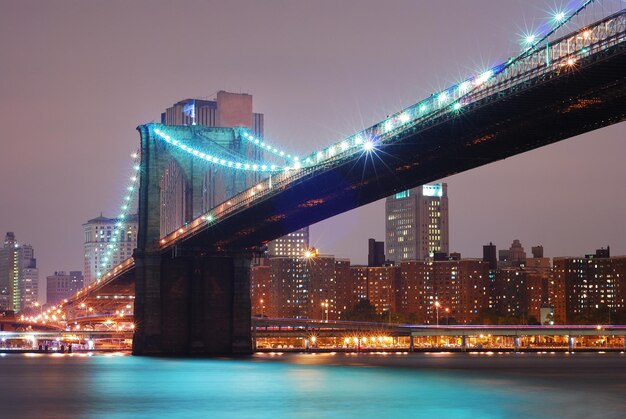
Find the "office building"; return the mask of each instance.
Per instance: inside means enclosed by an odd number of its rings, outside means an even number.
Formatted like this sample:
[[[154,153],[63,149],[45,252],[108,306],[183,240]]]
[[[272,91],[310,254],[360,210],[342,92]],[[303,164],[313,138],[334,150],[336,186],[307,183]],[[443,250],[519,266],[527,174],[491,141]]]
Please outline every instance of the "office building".
[[[483,248],[483,259],[481,259],[489,264],[489,269],[497,269],[497,263],[498,261],[497,256],[496,247],[491,241],[489,245],[484,245]]]
[[[64,271],[58,271],[51,275],[46,277],[46,292],[47,298],[46,303],[49,305],[55,305],[71,297],[79,290],[83,288],[84,283],[83,276],[81,271],[70,271],[69,273]]]
[[[39,276],[33,247],[28,244],[20,245],[16,239],[14,232],[7,232],[4,241],[3,246],[0,250],[0,310],[11,310],[15,312],[34,306],[38,298],[38,284]]]
[[[385,261],[384,242],[380,241],[370,238],[368,241],[368,266],[373,267],[379,267],[384,265]]]
[[[423,260],[432,256],[436,253],[449,253],[449,228],[447,184],[443,183],[425,185],[395,194],[386,199],[386,231],[387,259],[397,264],[404,260]]]
[[[101,215],[98,217],[90,220],[86,223],[82,225],[84,236],[84,285],[87,286],[95,281],[112,268],[123,261],[132,256],[137,243],[138,216],[134,215],[127,216],[124,220],[124,230],[121,232],[116,229],[117,218],[108,218]],[[114,245],[114,250],[109,249],[108,244]]]

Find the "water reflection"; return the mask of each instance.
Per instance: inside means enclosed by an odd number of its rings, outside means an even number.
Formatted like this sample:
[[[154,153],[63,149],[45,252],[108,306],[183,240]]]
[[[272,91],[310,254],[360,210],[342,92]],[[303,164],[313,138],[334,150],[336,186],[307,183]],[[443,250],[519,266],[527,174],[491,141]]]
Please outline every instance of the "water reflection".
[[[13,354],[0,358],[0,417],[101,417],[105,418],[142,417],[316,417],[439,417],[448,418],[557,417],[620,417],[626,405],[623,395],[626,388],[625,358],[623,354],[524,354],[500,353],[466,354],[450,353],[428,354],[264,354],[245,359],[162,359],[122,356],[118,353],[107,356],[30,356]]]

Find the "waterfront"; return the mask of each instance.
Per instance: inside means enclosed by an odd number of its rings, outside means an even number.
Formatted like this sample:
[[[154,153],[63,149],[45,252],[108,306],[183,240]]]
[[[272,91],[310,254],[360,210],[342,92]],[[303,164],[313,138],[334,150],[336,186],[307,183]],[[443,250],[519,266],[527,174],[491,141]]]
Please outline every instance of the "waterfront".
[[[112,418],[137,417],[377,417],[383,414],[388,417],[489,417],[622,417],[626,404],[623,394],[626,389],[626,355],[617,353],[552,354],[470,353],[464,354],[259,354],[245,359],[173,359],[132,357],[121,354],[95,355],[12,354],[0,356],[0,395],[1,417],[101,417]]]

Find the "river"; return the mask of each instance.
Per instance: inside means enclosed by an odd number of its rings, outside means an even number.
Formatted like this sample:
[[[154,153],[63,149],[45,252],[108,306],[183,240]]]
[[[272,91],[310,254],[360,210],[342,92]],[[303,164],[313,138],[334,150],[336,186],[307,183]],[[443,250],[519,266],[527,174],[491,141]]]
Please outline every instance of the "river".
[[[626,355],[618,353],[542,353],[463,354],[407,353],[396,354],[259,354],[244,359],[171,359],[134,357],[121,354],[98,355],[4,354],[0,356],[0,418],[141,418],[319,418],[334,417],[371,418],[513,418],[517,417],[622,418],[626,416]]]

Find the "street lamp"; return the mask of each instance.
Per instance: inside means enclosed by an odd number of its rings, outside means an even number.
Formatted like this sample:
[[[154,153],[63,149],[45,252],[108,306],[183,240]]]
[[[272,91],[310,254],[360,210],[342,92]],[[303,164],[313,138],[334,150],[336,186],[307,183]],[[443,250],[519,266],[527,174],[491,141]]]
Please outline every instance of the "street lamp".
[[[260,299],[261,309],[261,317],[264,317],[264,300],[262,299]]]
[[[439,301],[435,301],[436,313],[436,325],[439,326],[439,309],[440,305]]]
[[[449,308],[446,307],[445,309],[446,315],[446,325],[449,325],[449,310],[450,312]]]

